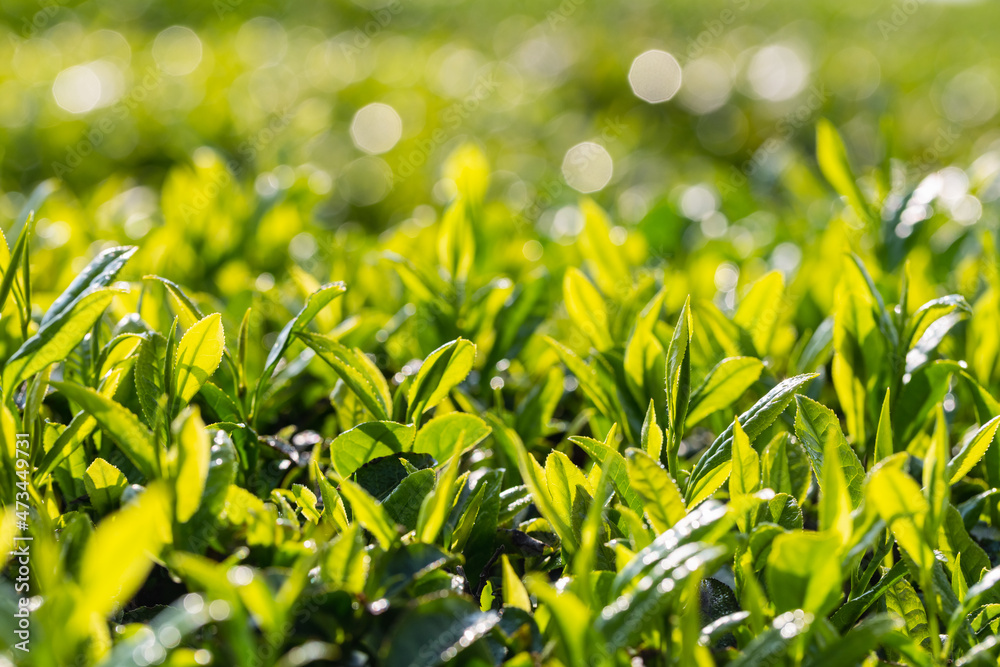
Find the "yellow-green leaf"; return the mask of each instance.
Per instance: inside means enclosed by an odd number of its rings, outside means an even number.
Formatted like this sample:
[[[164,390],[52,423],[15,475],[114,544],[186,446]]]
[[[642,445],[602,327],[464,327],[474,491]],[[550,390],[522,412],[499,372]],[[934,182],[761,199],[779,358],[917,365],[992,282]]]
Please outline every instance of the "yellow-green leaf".
[[[882,407],[876,433],[875,452],[874,459],[871,465],[891,456],[894,452],[893,436],[890,411],[890,390],[887,388]]]
[[[523,610],[528,613],[532,613],[532,607],[528,593],[521,580],[515,571],[506,555],[501,555],[502,573],[502,589],[504,606],[515,607]]]
[[[813,400],[797,394],[796,406],[795,431],[808,457],[822,490],[825,484],[824,467],[824,453],[827,449],[828,441],[833,439],[836,452],[838,456],[837,461],[841,470],[853,508],[859,506],[863,494],[864,470],[855,452],[850,446],[842,432],[838,418],[832,410]]]
[[[840,458],[840,444],[835,433],[828,432],[824,447],[823,465],[821,474],[823,481],[819,508],[820,520],[820,531],[831,531],[840,537],[842,544],[848,544],[853,530],[853,521],[851,516],[852,502],[845,479]]]
[[[320,469],[317,461],[313,460],[311,464],[313,472],[319,487],[324,506],[322,518],[332,524],[340,532],[346,531],[349,525],[345,507],[342,499],[327,477]]]
[[[98,457],[88,467],[84,476],[84,484],[93,505],[100,514],[106,514],[117,504],[128,484],[127,480],[120,470],[102,458]]]
[[[756,280],[741,300],[732,320],[749,333],[757,354],[763,356],[768,354],[783,302],[784,286],[784,277],[780,271],[773,271]]]
[[[516,449],[519,470],[523,480],[531,493],[532,499],[539,512],[549,523],[560,537],[563,547],[572,554],[580,544],[571,527],[571,517],[561,511],[548,489],[547,473],[529,452],[515,435],[512,442]]]
[[[905,550],[921,569],[927,570],[935,561],[931,546],[927,542],[924,531],[930,508],[917,483],[901,470],[889,459],[874,470],[867,483],[866,490],[867,502],[887,524],[900,547]]]
[[[459,338],[441,346],[429,354],[421,366],[407,394],[408,407],[407,412],[407,421],[419,422],[422,414],[436,405],[445,398],[452,389],[465,379],[471,370],[476,356],[476,346],[468,340]]]
[[[799,609],[809,612],[823,614],[831,610],[836,603],[841,583],[840,559],[838,555],[839,537],[833,533],[805,532],[798,531],[778,535],[774,540],[767,559],[766,576],[768,592],[778,613]]]
[[[687,429],[692,427],[713,413],[729,407],[743,395],[759,378],[764,368],[763,362],[753,357],[729,357],[718,363],[709,373],[692,394],[688,411],[685,421]]]
[[[947,465],[947,472],[949,484],[954,484],[963,478],[985,455],[993,441],[997,430],[1000,425],[1000,415],[992,419],[979,429],[976,433],[961,449]]]
[[[152,435],[134,414],[110,398],[82,385],[65,382],[50,382],[51,386],[62,393],[88,413],[108,432],[132,463],[150,480],[155,476],[157,455]]]
[[[303,332],[296,333],[321,358],[333,368],[345,383],[377,420],[388,421],[392,412],[392,400],[386,380],[372,361],[361,350],[348,348],[331,337]]]
[[[606,351],[615,345],[608,328],[608,314],[603,298],[590,281],[578,269],[571,267],[565,273],[563,283],[563,294],[566,307],[572,321],[586,336],[597,350]]]
[[[481,419],[474,415],[456,412],[435,417],[424,424],[417,433],[412,446],[412,452],[431,454],[437,462],[442,464],[455,456],[471,449],[484,440],[491,433],[491,428]]]
[[[175,482],[176,516],[179,523],[186,523],[194,514],[200,505],[209,469],[211,454],[211,440],[197,409],[193,409],[184,420],[177,441],[177,464]]]
[[[729,481],[730,494],[734,499],[754,493],[759,490],[761,477],[759,455],[751,445],[748,437],[744,432],[737,418],[734,422],[734,429],[732,469]]]
[[[424,499],[418,515],[416,531],[417,539],[428,544],[434,543],[447,518],[458,489],[455,482],[458,476],[460,457],[460,452],[455,454],[441,471],[435,488]]]
[[[654,402],[651,398],[641,431],[641,443],[642,448],[654,461],[658,461],[661,455],[664,436],[662,430],[658,424],[656,419]]]
[[[105,518],[97,527],[83,550],[78,571],[79,597],[73,612],[81,622],[89,625],[93,617],[104,620],[114,609],[123,607],[140,588],[165,542],[169,539],[170,521],[169,492],[160,484],[151,484],[139,497],[138,501]]]
[[[6,392],[10,392],[24,380],[53,363],[65,360],[90,331],[109,305],[116,294],[122,291],[112,288],[101,288],[87,292],[40,328],[37,333],[26,340],[8,360],[3,371],[3,387]]]
[[[369,531],[376,539],[384,550],[388,550],[399,537],[393,522],[382,506],[361,487],[349,480],[343,479],[340,483],[340,492],[350,505],[354,519]]]
[[[176,394],[184,404],[191,400],[208,379],[212,376],[222,360],[225,343],[223,327],[220,314],[216,313],[207,316],[190,327],[178,343],[174,367]]]
[[[874,218],[854,177],[848,159],[846,149],[840,136],[835,127],[827,119],[820,119],[817,123],[817,159],[822,173],[827,180],[841,196],[845,198],[854,209],[860,219],[866,222],[872,222]]]
[[[632,487],[643,499],[645,512],[657,534],[663,533],[683,518],[687,514],[683,498],[676,484],[669,474],[652,456],[641,450],[630,448],[626,452],[627,470]]]

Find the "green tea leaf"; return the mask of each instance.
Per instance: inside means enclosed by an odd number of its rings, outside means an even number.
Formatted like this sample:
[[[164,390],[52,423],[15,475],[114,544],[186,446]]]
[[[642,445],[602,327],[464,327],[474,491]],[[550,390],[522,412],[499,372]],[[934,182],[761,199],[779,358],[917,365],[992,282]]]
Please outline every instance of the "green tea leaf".
[[[873,465],[891,456],[895,451],[892,428],[890,409],[890,390],[886,389],[886,394],[882,406],[876,434],[875,451],[873,459],[869,465]]]
[[[880,647],[886,635],[894,632],[903,625],[895,619],[884,615],[878,615],[867,618],[856,626],[845,636],[836,640],[826,647],[809,661],[810,667],[834,667],[847,664],[859,664],[876,649]]]
[[[439,464],[450,460],[457,454],[461,454],[472,449],[486,438],[491,433],[491,429],[483,420],[476,416],[462,413],[451,413],[438,416],[426,422],[417,433],[412,446],[412,452],[430,454]]]
[[[614,344],[608,326],[608,316],[603,297],[580,270],[570,267],[564,275],[563,286],[564,302],[571,318],[576,326],[586,335],[596,349],[602,351],[610,349]]]
[[[476,346],[469,341],[459,338],[436,349],[427,356],[416,375],[407,395],[407,421],[419,422],[422,414],[442,401],[454,387],[464,380],[471,370],[476,354]]]
[[[773,336],[777,325],[784,294],[784,275],[779,271],[773,271],[756,280],[741,300],[733,318],[734,322],[750,333],[756,351],[761,357],[768,354]]]
[[[575,551],[579,543],[571,524],[571,516],[562,510],[562,505],[550,494],[547,473],[516,437],[513,441],[518,459],[518,466],[522,479],[530,491],[532,500],[540,513],[550,524],[560,538],[563,548],[571,553]]]
[[[787,451],[788,443],[788,437],[785,433],[777,436],[765,447],[761,457],[763,487],[771,489],[777,493],[786,493],[790,495],[797,495],[793,485]]]
[[[849,600],[834,613],[831,620],[838,629],[843,632],[848,630],[860,617],[863,613],[873,605],[907,574],[906,562],[898,561],[889,569],[883,573],[878,582],[863,593]]]
[[[3,269],[4,273],[3,278],[0,282],[0,312],[4,308],[14,283],[20,264],[24,259],[30,236],[33,232],[37,211],[48,197],[56,189],[56,182],[53,178],[39,184],[22,207],[18,216],[18,220],[11,232],[16,232],[16,239],[14,247],[9,252],[8,257],[9,261]]]
[[[725,482],[729,472],[725,468],[731,466],[733,429],[731,424],[712,444],[702,455],[695,466],[688,483],[686,495],[689,508],[694,506],[693,500],[696,495],[706,497]],[[748,410],[739,416],[739,420],[751,443],[782,413],[791,401],[794,394],[799,388],[817,376],[815,373],[801,375],[786,379],[778,384]]]
[[[690,359],[689,348],[691,341],[693,325],[690,309],[690,297],[681,310],[667,353],[666,370],[667,426],[668,439],[667,446],[668,468],[674,476],[678,473],[676,458],[683,434],[690,396]]]
[[[392,412],[392,400],[387,383],[379,370],[364,353],[357,349],[349,349],[330,337],[302,332],[296,334],[321,358],[332,367],[365,407],[380,421],[388,421]]]
[[[669,474],[652,456],[641,450],[629,448],[626,454],[628,476],[632,487],[644,501],[644,509],[655,531],[659,534],[669,529],[687,514],[683,498],[676,484]]]
[[[274,371],[290,344],[292,335],[305,330],[309,323],[328,305],[334,300],[346,292],[346,286],[341,282],[323,284],[319,289],[308,296],[303,307],[295,317],[290,320],[280,332],[269,350],[259,382],[258,394],[263,385],[273,377]]]
[[[199,413],[196,408],[184,420],[177,439],[177,460],[175,477],[176,517],[178,522],[185,523],[194,515],[200,505],[209,470],[211,441]]]
[[[614,413],[613,404],[601,385],[596,371],[566,346],[550,337],[544,337],[545,342],[549,344],[557,354],[562,362],[578,381],[580,388],[601,414],[610,418]]]
[[[755,493],[760,487],[761,477],[759,455],[751,445],[749,439],[740,425],[738,419],[733,423],[732,469],[729,481],[730,493],[734,499]]]
[[[641,431],[640,440],[641,447],[649,456],[658,461],[661,456],[664,436],[662,430],[658,424],[656,418],[654,402],[651,398]]]
[[[319,523],[321,515],[317,507],[317,498],[311,489],[301,484],[293,484],[291,491],[293,497],[299,510],[307,520],[313,523]]]
[[[632,488],[625,458],[615,449],[609,443],[613,441],[615,431],[613,427],[604,443],[593,439],[580,436],[573,436],[568,439],[579,446],[595,461],[596,465],[606,470],[610,482],[616,494],[632,511],[641,516],[644,509],[643,503],[635,489]]]
[[[391,519],[383,506],[378,503],[361,487],[347,479],[341,479],[340,484],[340,492],[343,497],[350,505],[354,520],[366,528],[376,539],[383,550],[389,550],[398,538],[398,534]]]
[[[758,380],[765,366],[760,360],[752,357],[730,357],[721,361],[712,369],[692,395],[689,409],[686,419],[686,427],[690,428],[715,412],[728,408],[741,397]]]
[[[476,652],[477,640],[488,634],[500,620],[499,615],[491,611],[481,612],[477,605],[459,596],[451,595],[425,599],[405,612],[386,638],[384,651],[386,656],[382,663],[388,667],[433,667]],[[491,655],[483,649],[486,656]],[[468,664],[477,664],[474,660]]]
[[[163,373],[167,344],[165,338],[158,333],[153,332],[144,336],[136,361],[134,376],[137,397],[147,424],[154,429],[163,425],[164,419],[162,412],[165,408],[164,400],[165,388]]]
[[[911,478],[895,466],[883,464],[873,471],[867,483],[865,492],[867,501],[889,527],[897,542],[922,569],[928,569],[934,562],[933,552],[925,537],[924,531],[930,508],[919,487]]]
[[[81,589],[72,614],[81,622],[88,623],[94,614],[99,618],[106,618],[113,610],[129,601],[143,583],[162,547],[168,538],[171,512],[169,505],[169,492],[161,484],[148,486],[136,502],[105,518],[97,527],[87,543],[81,557],[77,579]]]
[[[3,372],[3,384],[8,392],[30,376],[53,363],[65,360],[76,347],[92,329],[119,290],[111,288],[98,288],[86,292],[58,315],[50,320],[20,346],[8,360]]]
[[[911,584],[905,579],[901,578],[891,585],[885,595],[887,609],[890,615],[902,620],[907,634],[918,644],[923,644],[928,635],[928,624],[927,615],[922,602]]]
[[[846,476],[845,466],[841,459],[843,442],[838,438],[836,431],[827,431],[824,444],[822,470],[817,476],[822,478],[821,497],[819,507],[820,531],[831,531],[840,537],[842,545],[848,545],[853,531],[853,520],[851,513],[854,506]],[[860,496],[862,482],[858,481],[858,492]],[[848,461],[852,461],[848,455]]]
[[[405,425],[387,421],[362,423],[338,436],[331,445],[331,455],[333,466],[339,476],[347,478],[365,464],[380,457],[411,450],[416,431],[412,425]]]
[[[607,294],[613,293],[622,284],[631,284],[630,271],[621,249],[610,242],[611,224],[604,210],[589,197],[583,197],[579,206],[584,220],[583,233],[577,238],[587,265],[601,290]]]
[[[189,402],[214,373],[221,362],[225,345],[224,332],[220,314],[216,313],[203,318],[190,327],[178,343],[174,364],[175,393],[183,403]]]
[[[115,279],[125,264],[136,252],[137,246],[121,246],[107,249],[98,254],[73,280],[60,296],[55,299],[40,321],[40,325],[43,326],[62,314],[73,306],[74,302],[90,289],[105,287],[109,286]]]
[[[593,499],[593,490],[588,480],[566,455],[558,451],[553,451],[546,457],[545,474],[548,494],[555,509],[561,517],[565,517],[570,523],[575,539],[579,540],[582,521]]]
[[[507,555],[501,555],[502,571],[502,590],[504,605],[506,607],[518,608],[530,614],[532,611],[532,605],[528,593],[521,580],[514,570]]]
[[[84,478],[85,485],[92,504],[100,514],[107,514],[118,502],[128,484],[124,475],[114,466],[98,456],[87,469]]]
[[[950,484],[954,484],[967,475],[972,469],[985,455],[993,441],[997,430],[1000,425],[1000,415],[992,419],[980,428],[973,437],[966,442],[961,449],[947,464],[947,476]]]
[[[411,474],[404,478],[383,502],[382,505],[390,517],[408,530],[412,530],[416,527],[419,514],[423,501],[434,488],[436,479],[434,469],[423,469]]]
[[[175,315],[179,320],[182,328],[187,329],[205,317],[197,305],[184,291],[181,287],[171,280],[155,275],[146,275],[143,279],[159,282],[165,287]]]
[[[824,176],[838,194],[846,199],[861,220],[874,225],[875,218],[857,184],[851,169],[843,142],[834,126],[824,118],[817,121],[817,134],[816,139],[817,161]]]
[[[132,464],[148,479],[153,479],[156,475],[158,458],[152,435],[133,413],[111,399],[89,388],[66,382],[52,382],[51,385],[93,417],[112,437]]]
[[[419,510],[416,527],[417,539],[427,544],[434,543],[440,532],[450,511],[457,491],[455,481],[458,476],[458,472],[460,461],[460,453],[456,453],[442,470],[434,489],[424,499]]]
[[[849,495],[852,508],[856,508],[861,502],[865,477],[865,472],[856,454],[846,441],[835,413],[812,399],[800,395],[795,397],[796,403],[795,431],[808,457],[819,482],[821,490],[825,491],[824,456],[828,441],[833,440],[833,447],[830,451],[836,451],[838,456],[838,464]]]
[[[324,506],[321,518],[329,523],[342,533],[348,530],[349,523],[345,506],[342,499],[327,477],[325,473],[320,470],[318,461],[313,460],[311,464],[313,475],[320,490],[320,495]]]
[[[778,613],[799,609],[818,614],[824,614],[834,607],[840,594],[841,569],[838,554],[841,539],[834,533],[795,532],[780,535],[775,538],[767,559],[766,580],[771,599]]]

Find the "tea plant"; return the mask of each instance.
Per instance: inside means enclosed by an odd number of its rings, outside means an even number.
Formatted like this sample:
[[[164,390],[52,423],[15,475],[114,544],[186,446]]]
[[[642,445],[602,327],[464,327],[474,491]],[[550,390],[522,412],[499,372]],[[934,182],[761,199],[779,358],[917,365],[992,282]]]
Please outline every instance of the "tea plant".
[[[294,267],[278,298],[220,303],[165,276],[143,274],[156,247],[110,246],[96,255],[62,291],[38,290],[32,221],[53,188],[43,183],[15,223],[14,245],[0,244],[3,369],[0,539],[7,575],[0,586],[0,638],[8,660],[30,665],[292,665],[315,664],[700,665],[997,664],[1000,453],[993,443],[1000,421],[999,281],[993,232],[973,227],[941,279],[914,268],[946,214],[934,211],[908,237],[895,234],[915,196],[934,208],[921,183],[875,179],[875,189],[860,186],[835,129],[823,122],[817,135],[818,168],[842,198],[826,232],[802,241],[804,257],[796,274],[759,269],[732,304],[712,298],[700,251],[667,263],[652,255],[640,231],[616,245],[606,213],[591,200],[580,203],[585,227],[572,247],[549,246],[544,263],[525,259],[534,231],[490,213],[487,161],[475,148],[461,148],[449,161],[458,193],[438,222],[410,237],[366,238],[358,249],[329,248],[334,283]],[[31,537],[29,586],[20,588],[15,548]],[[19,647],[19,608],[30,610],[30,653]]]

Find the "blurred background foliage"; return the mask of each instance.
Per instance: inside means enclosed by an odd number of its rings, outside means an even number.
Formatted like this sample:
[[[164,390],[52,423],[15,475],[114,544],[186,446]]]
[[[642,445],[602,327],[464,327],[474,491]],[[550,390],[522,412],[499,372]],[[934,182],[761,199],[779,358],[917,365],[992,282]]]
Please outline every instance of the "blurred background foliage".
[[[1000,163],[1000,66],[992,37],[1000,6],[984,2],[807,3],[751,0],[606,3],[588,1],[461,3],[366,0],[304,3],[231,0],[156,2],[149,0],[5,0],[0,18],[0,219],[14,221],[33,187],[51,177],[62,183],[40,211],[31,265],[37,297],[44,306],[102,247],[125,242],[141,246],[123,277],[133,283],[149,272],[177,281],[222,312],[232,333],[250,304],[258,357],[309,292],[328,279],[348,282],[339,330],[351,343],[376,352],[385,368],[398,370],[454,336],[488,324],[451,317],[451,331],[428,331],[428,308],[412,304],[387,250],[436,268],[440,220],[463,188],[474,206],[475,266],[468,293],[505,279],[520,287],[546,275],[550,303],[558,300],[562,272],[606,246],[668,287],[667,308],[675,312],[689,292],[729,310],[744,287],[775,268],[790,279],[788,321],[802,331],[816,328],[831,309],[835,280],[818,280],[847,247],[863,255],[877,277],[910,261],[910,298],[916,305],[949,290],[976,297],[996,252],[983,254],[984,230],[996,229]],[[842,134],[865,196],[885,220],[867,226],[827,186],[815,161],[815,123],[828,117]],[[607,212],[607,239],[582,240],[585,218],[602,216]],[[896,279],[879,286],[894,294]],[[155,328],[157,312],[142,313]]]

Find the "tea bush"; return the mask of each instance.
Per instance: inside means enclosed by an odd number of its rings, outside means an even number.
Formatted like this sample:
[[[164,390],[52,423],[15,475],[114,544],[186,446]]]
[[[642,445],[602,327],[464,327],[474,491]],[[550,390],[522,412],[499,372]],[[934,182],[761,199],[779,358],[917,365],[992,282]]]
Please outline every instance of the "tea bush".
[[[224,211],[268,206],[238,189],[226,190],[198,212],[205,226],[171,224],[171,210],[186,205],[217,163],[207,159],[169,179],[161,196],[165,225],[136,247],[103,243],[69,281],[64,250],[36,249],[35,217],[67,205],[50,181],[36,188],[0,248],[3,364],[1,541],[8,575],[0,587],[0,638],[10,659],[30,665],[585,664],[775,665],[996,663],[999,453],[996,449],[1000,295],[994,228],[955,224],[939,171],[917,180],[856,178],[836,129],[824,121],[816,130],[818,169],[837,193],[828,227],[777,229],[770,258],[717,267],[730,246],[707,244],[665,262],[650,230],[617,227],[593,200],[580,201],[581,230],[571,243],[552,241],[487,198],[490,166],[475,146],[460,147],[447,161],[457,196],[430,224],[405,223],[380,236],[342,231],[321,245],[332,283],[292,264],[287,281],[258,278],[250,294],[229,267],[239,257],[275,262],[266,228],[234,224]],[[989,203],[996,180],[972,181],[970,192]],[[209,293],[171,280],[180,274],[192,285],[219,284]]]

